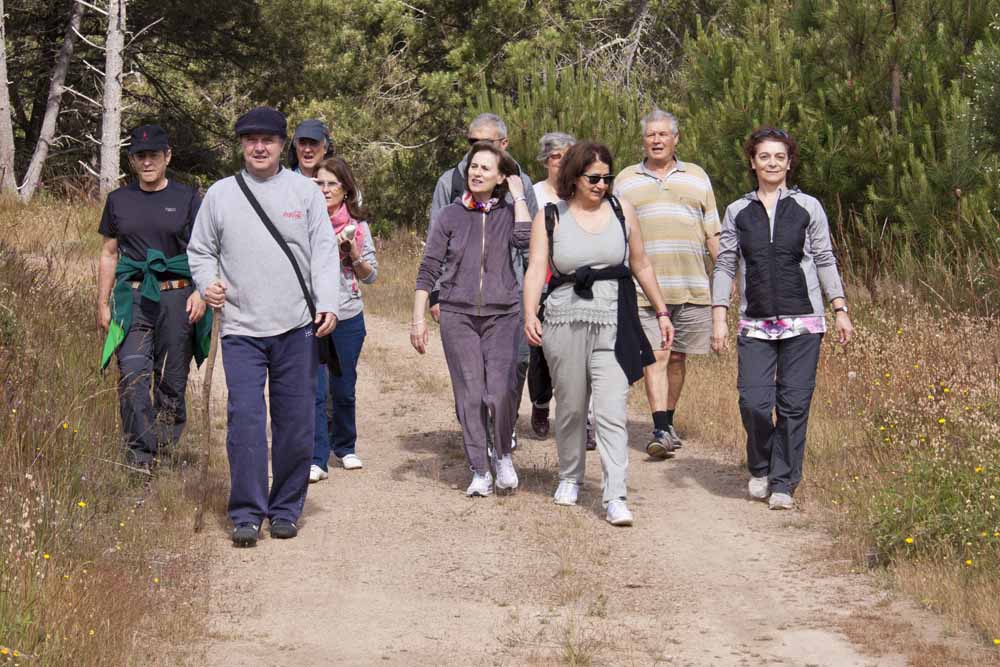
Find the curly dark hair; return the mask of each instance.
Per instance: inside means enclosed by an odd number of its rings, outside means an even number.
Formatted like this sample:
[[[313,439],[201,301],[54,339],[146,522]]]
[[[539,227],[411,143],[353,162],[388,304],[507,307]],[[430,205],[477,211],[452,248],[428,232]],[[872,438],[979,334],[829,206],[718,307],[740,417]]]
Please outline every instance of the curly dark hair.
[[[777,141],[785,144],[789,160],[788,177],[790,178],[799,163],[799,153],[797,141],[787,131],[769,126],[762,126],[757,128],[751,133],[744,146],[744,151],[749,163],[755,157],[758,145],[765,141]],[[756,174],[752,166],[748,166],[751,176],[756,184]]]
[[[556,194],[562,199],[568,201],[574,196],[576,189],[576,180],[586,172],[588,167],[596,161],[601,161],[608,165],[609,172],[613,174],[613,159],[610,149],[605,145],[590,141],[585,141],[574,144],[565,154],[559,172],[556,188]],[[610,183],[607,191],[609,196],[612,190]]]
[[[369,211],[360,205],[359,190],[351,169],[345,160],[339,156],[325,159],[316,167],[316,174],[321,169],[334,174],[341,183],[345,191],[345,203],[352,218],[358,221],[369,221]]]

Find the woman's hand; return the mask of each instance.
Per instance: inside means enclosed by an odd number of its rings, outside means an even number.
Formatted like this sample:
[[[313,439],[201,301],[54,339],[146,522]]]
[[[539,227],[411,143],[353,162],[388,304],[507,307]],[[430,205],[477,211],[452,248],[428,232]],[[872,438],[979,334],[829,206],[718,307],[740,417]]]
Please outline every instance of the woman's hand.
[[[515,174],[507,177],[506,183],[512,196],[516,198],[525,194],[523,181],[520,175]]]
[[[711,348],[713,352],[720,354],[726,350],[729,344],[728,339],[728,326],[725,320],[725,315],[721,318],[714,318],[711,337]]]
[[[525,317],[524,331],[527,339],[530,345],[537,347],[542,346],[542,324],[536,315],[530,314]]]
[[[854,332],[854,327],[847,313],[842,311],[836,313],[835,326],[838,336],[838,342],[845,345],[852,339]]]
[[[109,328],[111,319],[111,312],[110,305],[106,302],[98,304],[97,322],[101,330],[107,332]]]
[[[429,336],[427,325],[424,321],[411,323],[410,338],[411,344],[418,353],[423,354],[426,352]]]
[[[186,303],[186,311],[188,314],[189,323],[193,324],[201,320],[206,311],[206,305],[199,292],[195,289],[190,295]]]
[[[348,239],[342,231],[336,238],[338,246],[340,249],[348,253],[352,261],[358,261],[361,257],[361,252],[357,243],[358,237],[356,236],[352,239]]]
[[[670,319],[668,316],[661,316],[657,318],[659,327],[661,332],[661,350],[669,350],[672,344],[675,332],[674,328]]]

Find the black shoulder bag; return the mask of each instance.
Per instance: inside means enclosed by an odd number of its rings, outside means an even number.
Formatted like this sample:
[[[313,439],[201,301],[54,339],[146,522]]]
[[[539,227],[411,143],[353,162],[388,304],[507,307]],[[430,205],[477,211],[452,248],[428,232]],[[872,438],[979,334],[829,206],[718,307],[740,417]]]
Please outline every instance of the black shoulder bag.
[[[292,266],[306,302],[312,321],[315,322],[317,312],[316,307],[297,262],[284,238],[271,221],[247,185],[241,173],[235,176],[238,185],[257,214],[288,259]],[[320,362],[326,365],[334,376],[340,377],[342,373],[340,362],[332,335],[321,337],[314,335],[319,355]],[[315,324],[313,324],[315,334]]]

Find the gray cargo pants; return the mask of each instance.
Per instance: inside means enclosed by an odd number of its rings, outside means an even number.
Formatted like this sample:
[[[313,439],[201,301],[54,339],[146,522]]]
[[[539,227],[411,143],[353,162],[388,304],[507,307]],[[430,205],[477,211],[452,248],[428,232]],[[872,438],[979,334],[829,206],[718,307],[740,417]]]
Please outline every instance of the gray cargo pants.
[[[159,304],[142,298],[138,289],[133,290],[132,320],[125,339],[117,351],[117,357],[120,375],[118,388],[124,440],[130,462],[137,464],[149,464],[157,457],[161,447],[177,445],[186,422],[185,390],[193,352],[192,334],[186,311],[186,302],[194,288],[190,286],[161,292]]]

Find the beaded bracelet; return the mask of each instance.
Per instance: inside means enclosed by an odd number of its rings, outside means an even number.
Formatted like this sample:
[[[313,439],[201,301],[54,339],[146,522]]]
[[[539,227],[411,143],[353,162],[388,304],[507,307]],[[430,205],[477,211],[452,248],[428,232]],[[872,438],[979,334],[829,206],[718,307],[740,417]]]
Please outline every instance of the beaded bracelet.
[[[670,320],[670,315],[669,311],[659,311],[654,314],[658,318],[662,317],[666,317]]]

